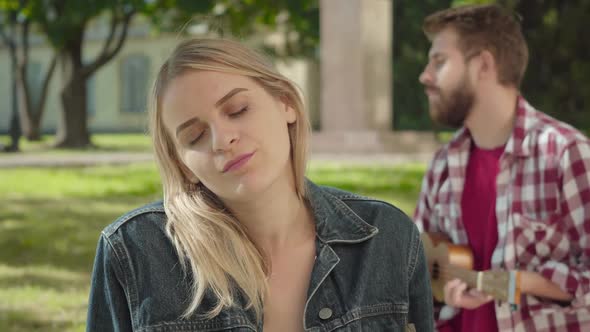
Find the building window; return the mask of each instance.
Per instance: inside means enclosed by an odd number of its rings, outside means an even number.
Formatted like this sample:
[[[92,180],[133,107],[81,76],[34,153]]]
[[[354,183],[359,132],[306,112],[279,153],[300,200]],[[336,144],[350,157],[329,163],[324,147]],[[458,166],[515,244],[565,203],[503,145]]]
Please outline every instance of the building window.
[[[144,112],[146,109],[146,102],[149,76],[150,59],[144,55],[129,55],[123,59],[121,66],[122,95],[121,100],[121,108],[122,112],[135,113]]]
[[[27,70],[26,75],[27,79],[27,83],[29,90],[31,100],[34,106],[33,107],[37,106],[40,100],[42,87],[42,63],[35,61],[29,61],[27,64]]]
[[[86,108],[88,117],[94,117],[96,113],[96,98],[95,94],[96,86],[96,80],[94,74],[87,80],[86,90],[87,92]]]

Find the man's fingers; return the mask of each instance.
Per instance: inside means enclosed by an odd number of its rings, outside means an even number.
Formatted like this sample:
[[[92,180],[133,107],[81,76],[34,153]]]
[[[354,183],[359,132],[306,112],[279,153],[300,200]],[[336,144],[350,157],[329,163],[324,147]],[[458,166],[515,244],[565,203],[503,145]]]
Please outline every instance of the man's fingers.
[[[446,304],[453,306],[457,306],[461,301],[461,299],[467,287],[467,285],[462,281],[458,279],[453,279],[445,284],[444,289],[444,299]]]
[[[462,282],[461,282],[454,288],[453,293],[453,302],[457,305],[461,306],[463,301],[462,300],[467,287],[466,283]]]
[[[479,291],[476,289],[468,289],[467,284],[459,279],[453,279],[445,284],[444,289],[444,299],[446,304],[455,307],[473,309],[477,307],[494,299],[491,296]]]
[[[469,293],[469,295],[482,300],[485,301],[489,301],[493,299],[493,297],[492,296],[477,290],[478,289],[470,289],[468,293]]]

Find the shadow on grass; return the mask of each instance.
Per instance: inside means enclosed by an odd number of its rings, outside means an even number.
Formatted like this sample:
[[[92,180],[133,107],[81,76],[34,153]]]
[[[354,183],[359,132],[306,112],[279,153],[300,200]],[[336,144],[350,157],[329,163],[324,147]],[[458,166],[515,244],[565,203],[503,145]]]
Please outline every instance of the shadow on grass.
[[[122,214],[151,200],[151,197],[138,197],[122,196],[98,199],[94,198],[71,198],[51,199],[5,198],[0,203],[0,263],[13,266],[49,265],[73,271],[90,273],[97,242],[101,230]]]
[[[150,152],[152,151],[150,138],[146,135],[141,133],[121,133],[117,134],[94,134],[91,136],[92,146],[86,148],[76,149],[60,149],[54,148],[56,138],[52,135],[43,135],[40,141],[31,142],[22,138],[20,142],[21,151],[25,153],[57,155],[66,154],[94,153],[99,152]],[[0,135],[0,142],[9,142],[8,135]]]
[[[0,331],[12,332],[29,331],[57,332],[72,331],[84,331],[84,322],[74,322],[56,319],[44,319],[36,316],[36,313],[28,310],[9,310],[0,308]]]
[[[13,276],[4,276],[0,274],[0,288],[36,287],[44,289],[50,289],[59,292],[74,291],[85,290],[89,284],[89,273],[85,274],[82,276],[74,278],[66,278],[58,276],[44,275],[39,273],[29,272],[25,272],[25,273]]]

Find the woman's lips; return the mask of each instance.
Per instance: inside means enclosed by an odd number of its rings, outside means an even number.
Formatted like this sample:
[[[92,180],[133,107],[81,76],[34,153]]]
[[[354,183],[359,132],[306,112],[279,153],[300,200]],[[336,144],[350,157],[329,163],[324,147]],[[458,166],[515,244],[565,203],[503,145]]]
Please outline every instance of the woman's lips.
[[[254,152],[251,153],[243,154],[226,163],[223,169],[223,173],[224,173],[238,169],[242,166],[249,161],[254,154]]]

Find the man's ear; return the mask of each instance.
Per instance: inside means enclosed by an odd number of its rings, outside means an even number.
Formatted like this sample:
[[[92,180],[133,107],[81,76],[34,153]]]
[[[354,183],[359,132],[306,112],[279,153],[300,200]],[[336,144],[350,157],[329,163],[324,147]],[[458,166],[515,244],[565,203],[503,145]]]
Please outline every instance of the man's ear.
[[[479,72],[480,78],[488,80],[491,79],[496,79],[498,74],[497,73],[497,67],[495,58],[491,52],[487,50],[482,50],[480,56],[480,68]]]

